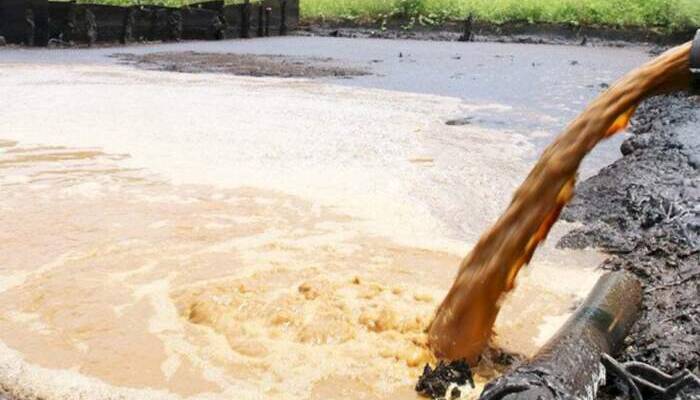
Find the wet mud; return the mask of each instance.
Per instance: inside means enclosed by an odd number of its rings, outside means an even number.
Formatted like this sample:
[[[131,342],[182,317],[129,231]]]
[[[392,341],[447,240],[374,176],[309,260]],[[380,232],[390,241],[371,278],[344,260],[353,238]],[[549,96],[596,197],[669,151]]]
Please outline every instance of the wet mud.
[[[642,104],[631,124],[632,136],[621,145],[622,158],[579,185],[573,201],[563,212],[563,220],[581,222],[585,225],[569,233],[561,239],[558,246],[572,248],[598,247],[611,254],[602,267],[610,270],[625,270],[634,274],[642,281],[644,290],[642,314],[626,341],[620,359],[646,362],[668,373],[674,373],[686,368],[697,373],[700,363],[700,141],[698,134],[698,98],[681,95],[653,98]],[[620,394],[611,385],[603,390],[603,398],[613,398]]]
[[[124,62],[144,69],[190,73],[218,73],[258,77],[311,78],[331,77],[339,78],[368,75],[369,71],[360,68],[341,66],[334,60],[330,58],[312,57],[295,57],[279,55],[263,55],[224,53],[206,53],[191,51],[183,52],[161,52],[142,55],[126,54],[117,54],[113,56]]]
[[[388,29],[383,29],[379,27],[351,26],[339,27],[335,26],[329,27],[313,25],[293,32],[296,36],[316,36],[327,37],[404,40],[464,42],[467,34],[457,29],[403,29],[399,27]],[[509,33],[481,32],[477,34],[470,32],[468,42],[531,44],[568,45],[595,45],[615,47],[623,47],[632,45],[634,41],[589,38],[584,35],[563,36],[544,32],[518,33]]]
[[[682,29],[670,32],[664,32],[642,28],[625,27],[624,29],[614,27],[593,25],[581,25],[554,23],[533,23],[516,21],[497,24],[471,19],[467,21],[451,21],[435,26],[411,26],[409,21],[396,20],[381,24],[344,22],[346,23],[327,23],[312,21],[299,27],[292,34],[306,36],[321,36],[361,38],[402,39],[438,41],[467,41],[536,44],[591,45],[619,47],[643,43],[649,43],[666,45],[682,43],[694,35],[694,29]]]

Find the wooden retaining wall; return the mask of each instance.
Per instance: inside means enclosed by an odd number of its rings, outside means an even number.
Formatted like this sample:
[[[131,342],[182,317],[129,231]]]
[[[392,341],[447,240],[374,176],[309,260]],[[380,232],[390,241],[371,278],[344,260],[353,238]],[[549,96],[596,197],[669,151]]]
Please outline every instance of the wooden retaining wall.
[[[221,0],[209,1],[178,8],[155,6],[133,6],[127,7],[42,0],[0,0],[0,34],[9,43],[37,46],[45,46],[49,44],[94,44],[100,42],[117,42],[126,43],[138,41],[215,40],[229,38],[285,35],[288,30],[296,27],[299,19],[299,0],[267,0],[253,4],[249,3],[227,5]]]

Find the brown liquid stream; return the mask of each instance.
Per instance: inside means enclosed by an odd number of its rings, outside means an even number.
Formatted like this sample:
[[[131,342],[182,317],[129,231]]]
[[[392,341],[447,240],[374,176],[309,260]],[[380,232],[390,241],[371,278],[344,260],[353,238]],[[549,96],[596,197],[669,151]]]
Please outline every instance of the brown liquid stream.
[[[529,175],[516,192],[508,208],[492,228],[486,232],[461,264],[457,277],[450,291],[439,307],[429,330],[429,345],[437,357],[451,359],[465,359],[473,365],[488,343],[504,295],[514,287],[515,279],[522,266],[528,263],[538,245],[544,240],[563,207],[572,198],[577,170],[582,160],[600,141],[625,128],[640,101],[650,96],[687,88],[690,79],[689,64],[690,42],[670,50],[625,76],[588,106],[586,110],[547,148]]]

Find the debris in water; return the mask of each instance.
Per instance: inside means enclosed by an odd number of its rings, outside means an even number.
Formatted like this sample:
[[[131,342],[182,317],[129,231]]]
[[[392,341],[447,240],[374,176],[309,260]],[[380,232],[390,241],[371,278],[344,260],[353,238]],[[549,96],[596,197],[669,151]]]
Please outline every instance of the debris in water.
[[[462,117],[464,118],[459,118],[446,121],[445,124],[449,126],[462,126],[467,125],[472,123],[473,119],[473,117]]]
[[[414,389],[421,395],[432,398],[444,398],[451,386],[450,395],[450,399],[458,398],[461,394],[459,387],[468,383],[474,389],[473,375],[469,364],[464,360],[459,360],[448,363],[441,360],[433,370],[428,364],[425,365],[424,370]]]

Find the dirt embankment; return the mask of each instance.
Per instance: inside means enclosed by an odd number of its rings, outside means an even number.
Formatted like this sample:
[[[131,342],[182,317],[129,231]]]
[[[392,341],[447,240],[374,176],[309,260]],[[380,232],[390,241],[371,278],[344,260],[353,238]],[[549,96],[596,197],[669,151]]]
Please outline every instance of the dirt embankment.
[[[316,21],[304,21],[293,34],[302,35],[365,38],[402,39],[448,41],[468,40],[490,42],[546,44],[593,44],[605,46],[622,46],[639,43],[650,43],[667,45],[683,43],[694,35],[695,30],[690,28],[671,31],[661,29],[628,27],[622,28],[594,25],[580,25],[556,23],[532,23],[528,21],[511,21],[499,24],[480,21],[449,21],[442,24],[431,26],[418,25],[409,27],[409,21],[396,20],[386,24],[372,23],[337,22],[327,23]]]
[[[623,157],[577,187],[575,200],[563,212],[564,220],[584,222],[584,226],[566,235],[558,245],[572,248],[599,247],[611,254],[602,267],[606,269],[631,271],[644,283],[643,313],[626,342],[627,346],[620,358],[645,362],[671,373],[687,368],[697,373],[700,368],[700,139],[697,120],[698,98],[680,95],[655,98],[647,101],[640,107],[630,129],[634,135],[620,146]],[[615,393],[609,386],[606,393]]]

